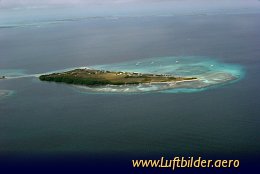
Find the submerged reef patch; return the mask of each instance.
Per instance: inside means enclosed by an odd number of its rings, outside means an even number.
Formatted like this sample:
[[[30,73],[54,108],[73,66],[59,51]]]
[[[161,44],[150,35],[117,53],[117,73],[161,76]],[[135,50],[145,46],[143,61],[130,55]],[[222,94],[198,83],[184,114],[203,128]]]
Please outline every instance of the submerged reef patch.
[[[133,93],[156,92],[176,93],[183,92],[196,92],[203,91],[211,87],[215,87],[230,83],[235,82],[243,78],[245,73],[243,67],[239,65],[233,64],[222,63],[216,59],[195,56],[183,57],[160,57],[145,59],[141,59],[137,61],[132,61],[113,64],[91,66],[90,68],[104,70],[112,71],[135,72],[141,73],[162,74],[172,75],[178,77],[195,77],[199,80],[193,81],[185,81],[174,83],[143,84],[135,85],[111,85],[91,87],[83,86],[76,86],[78,90],[82,92],[99,93]]]
[[[26,72],[25,70],[21,69],[0,69],[0,76],[4,76],[10,78],[21,77],[27,75],[25,72]]]
[[[14,92],[15,91],[9,90],[0,90],[0,100],[6,97],[11,96]]]

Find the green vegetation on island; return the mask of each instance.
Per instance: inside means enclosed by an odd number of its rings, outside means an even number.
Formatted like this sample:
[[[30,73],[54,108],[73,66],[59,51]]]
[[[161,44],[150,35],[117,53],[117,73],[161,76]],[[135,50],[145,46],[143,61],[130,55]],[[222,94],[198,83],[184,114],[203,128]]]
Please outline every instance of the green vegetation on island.
[[[127,85],[132,84],[153,83],[168,83],[180,81],[196,80],[198,78],[192,77],[175,77],[171,75],[161,74],[143,74],[135,72],[116,72],[100,70],[88,69],[77,69],[69,71],[58,73],[54,73],[40,76],[39,79],[43,81],[48,81],[61,82],[69,84],[82,85],[90,86],[111,85]]]

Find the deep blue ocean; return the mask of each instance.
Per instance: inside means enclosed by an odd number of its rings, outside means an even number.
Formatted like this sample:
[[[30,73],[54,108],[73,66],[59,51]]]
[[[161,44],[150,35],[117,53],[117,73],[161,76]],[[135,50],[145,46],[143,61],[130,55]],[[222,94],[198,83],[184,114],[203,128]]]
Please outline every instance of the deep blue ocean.
[[[67,85],[61,84],[41,82],[36,77],[7,80],[0,80],[0,90],[10,90],[10,95],[0,98],[0,154],[69,154],[73,153],[99,155],[109,157],[114,155],[191,154],[209,155],[210,154],[242,156],[260,156],[260,150],[260,106],[259,80],[260,74],[260,13],[221,13],[208,15],[149,16],[93,18],[72,20],[52,21],[19,23],[2,21],[0,29],[0,73],[27,74],[41,73],[73,67],[118,63],[128,61],[139,61],[145,58],[151,58],[173,56],[203,56],[212,58],[225,63],[243,65],[246,75],[238,82],[199,92],[191,93],[171,93],[119,94],[94,94],[82,93]]]

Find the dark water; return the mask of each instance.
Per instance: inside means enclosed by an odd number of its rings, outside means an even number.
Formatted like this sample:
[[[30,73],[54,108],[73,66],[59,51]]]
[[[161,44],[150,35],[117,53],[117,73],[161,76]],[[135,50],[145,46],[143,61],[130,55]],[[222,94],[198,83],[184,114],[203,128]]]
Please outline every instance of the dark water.
[[[38,73],[78,66],[113,63],[151,57],[176,56],[200,56],[215,57],[221,61],[243,65],[247,71],[244,79],[236,83],[219,88],[197,93],[163,94],[153,93],[138,95],[99,95],[79,93],[69,86],[60,84],[41,82],[34,78],[17,79],[0,81],[0,89],[15,90],[14,94],[0,100],[0,153],[27,153],[40,152],[56,153],[60,152],[103,153],[133,153],[138,154],[167,153],[191,153],[212,154],[216,153],[231,154],[260,154],[260,139],[259,135],[260,111],[259,75],[260,71],[260,14],[229,14],[224,15],[163,17],[148,17],[112,19],[96,19],[35,27],[13,28],[0,28],[0,69],[22,69],[29,73]]]

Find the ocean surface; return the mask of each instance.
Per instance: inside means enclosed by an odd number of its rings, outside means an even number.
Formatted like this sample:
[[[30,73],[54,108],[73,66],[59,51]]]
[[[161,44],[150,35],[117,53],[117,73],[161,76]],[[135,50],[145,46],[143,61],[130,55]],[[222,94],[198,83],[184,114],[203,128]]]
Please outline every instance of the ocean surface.
[[[172,15],[154,15],[114,17],[84,18],[79,20],[77,16],[71,19],[58,17],[59,22],[46,18],[35,22],[31,19],[15,21],[8,12],[2,12],[0,24],[0,74],[13,77],[44,73],[73,67],[107,65],[113,66],[125,62],[141,62],[150,58],[156,61],[168,57],[178,57],[181,62],[183,56],[195,60],[199,57],[205,57],[211,60],[243,67],[243,77],[238,81],[198,92],[161,93],[155,92],[139,94],[92,94],[83,92],[69,85],[44,82],[39,81],[36,77],[29,77],[0,80],[0,154],[35,153],[71,153],[75,152],[101,154],[140,154],[171,153],[190,154],[194,153],[207,154],[219,154],[260,155],[260,125],[260,95],[259,91],[260,61],[260,14],[255,12],[247,12],[235,13]]]

